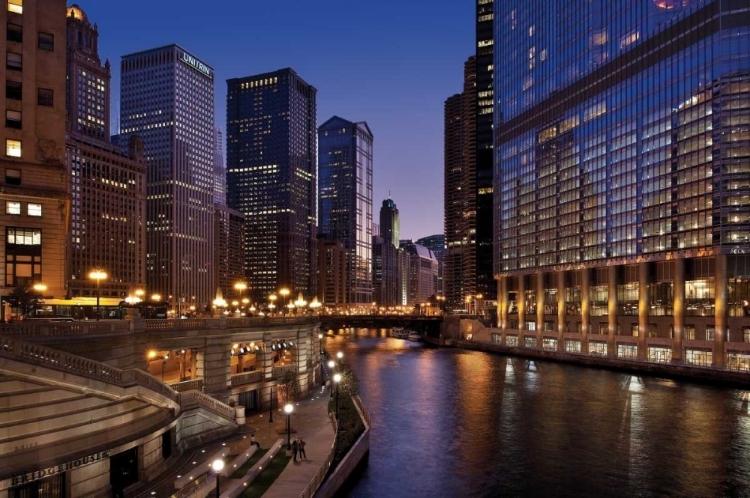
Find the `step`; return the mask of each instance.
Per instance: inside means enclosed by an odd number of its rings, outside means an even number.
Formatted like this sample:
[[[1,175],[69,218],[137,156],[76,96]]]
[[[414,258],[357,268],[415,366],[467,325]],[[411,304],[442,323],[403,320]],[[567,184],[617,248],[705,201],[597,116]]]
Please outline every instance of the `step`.
[[[86,437],[95,432],[102,431],[119,426],[135,423],[140,419],[161,411],[158,407],[151,405],[146,405],[123,412],[119,410],[114,414],[92,422],[81,422],[64,427],[36,432],[32,434],[25,434],[12,437],[7,437],[0,441],[0,454],[56,443],[68,439]]]
[[[80,392],[49,386],[51,387],[41,387],[19,391],[12,392],[0,393],[0,409],[5,409],[38,404],[46,402],[53,402],[61,400],[70,399],[81,396]]]
[[[68,399],[58,402],[49,402],[23,406],[5,410],[0,410],[0,429],[21,423],[26,424],[33,422],[39,422],[49,419],[54,419],[54,424],[70,415],[85,415],[87,419],[95,415],[95,411],[113,405],[119,404],[119,401],[112,401],[97,397],[84,395],[77,398]]]
[[[0,378],[0,394],[8,392],[15,392],[42,387],[47,387],[46,384],[23,379],[19,379],[2,375]]]

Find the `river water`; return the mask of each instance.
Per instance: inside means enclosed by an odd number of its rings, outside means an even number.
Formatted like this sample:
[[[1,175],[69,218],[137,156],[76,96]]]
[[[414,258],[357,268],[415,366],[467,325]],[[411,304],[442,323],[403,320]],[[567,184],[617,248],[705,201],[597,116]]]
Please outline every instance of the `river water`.
[[[411,497],[473,497],[528,496],[654,497],[673,496],[699,497],[750,496],[750,395],[747,391],[547,362],[538,362],[492,354],[452,349],[435,349],[387,336],[386,330],[349,329],[327,338],[326,349],[330,352],[342,351],[360,380],[360,395],[373,420],[369,462],[340,496],[384,498]]]

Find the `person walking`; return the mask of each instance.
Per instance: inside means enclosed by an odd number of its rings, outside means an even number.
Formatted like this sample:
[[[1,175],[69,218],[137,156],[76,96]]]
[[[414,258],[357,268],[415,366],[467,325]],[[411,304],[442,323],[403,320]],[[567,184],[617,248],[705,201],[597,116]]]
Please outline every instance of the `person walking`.
[[[298,449],[300,457],[300,460],[304,459],[307,460],[306,456],[305,447],[306,443],[303,438],[300,437],[299,440],[298,445]]]
[[[292,444],[292,450],[294,462],[297,463],[298,444],[296,439],[295,439]]]
[[[252,434],[251,435],[251,443],[250,441],[251,446],[253,445],[257,446],[257,449],[260,449],[261,446],[260,446],[259,442],[256,441],[254,437],[254,433]]]

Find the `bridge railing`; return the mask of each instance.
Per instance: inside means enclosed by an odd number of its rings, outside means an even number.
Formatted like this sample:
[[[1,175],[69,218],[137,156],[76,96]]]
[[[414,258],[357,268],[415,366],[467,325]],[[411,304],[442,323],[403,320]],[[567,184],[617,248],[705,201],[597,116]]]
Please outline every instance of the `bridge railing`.
[[[48,322],[40,320],[31,320],[23,322],[0,324],[0,335],[7,337],[17,337],[21,338],[32,337],[66,337],[129,332],[131,329],[130,321],[122,320],[104,321],[98,322],[94,321],[72,322]]]

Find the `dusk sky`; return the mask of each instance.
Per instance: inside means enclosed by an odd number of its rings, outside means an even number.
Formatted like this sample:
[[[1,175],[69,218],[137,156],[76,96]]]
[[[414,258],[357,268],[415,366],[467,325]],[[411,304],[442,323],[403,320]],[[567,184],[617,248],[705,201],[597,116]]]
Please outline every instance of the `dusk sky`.
[[[122,55],[176,42],[214,68],[216,84],[216,125],[225,130],[226,79],[292,67],[301,77],[318,89],[318,125],[335,115],[354,121],[367,121],[375,136],[373,220],[378,223],[380,205],[390,192],[401,213],[401,238],[417,238],[443,232],[443,103],[447,97],[462,90],[463,62],[474,50],[474,3],[469,1],[383,0],[372,2],[333,0],[255,0],[251,1],[221,0],[202,2],[191,0],[132,0],[127,3],[91,0],[78,3],[92,22],[99,24],[101,58],[112,62],[113,129],[115,133],[119,110],[119,63]]]

